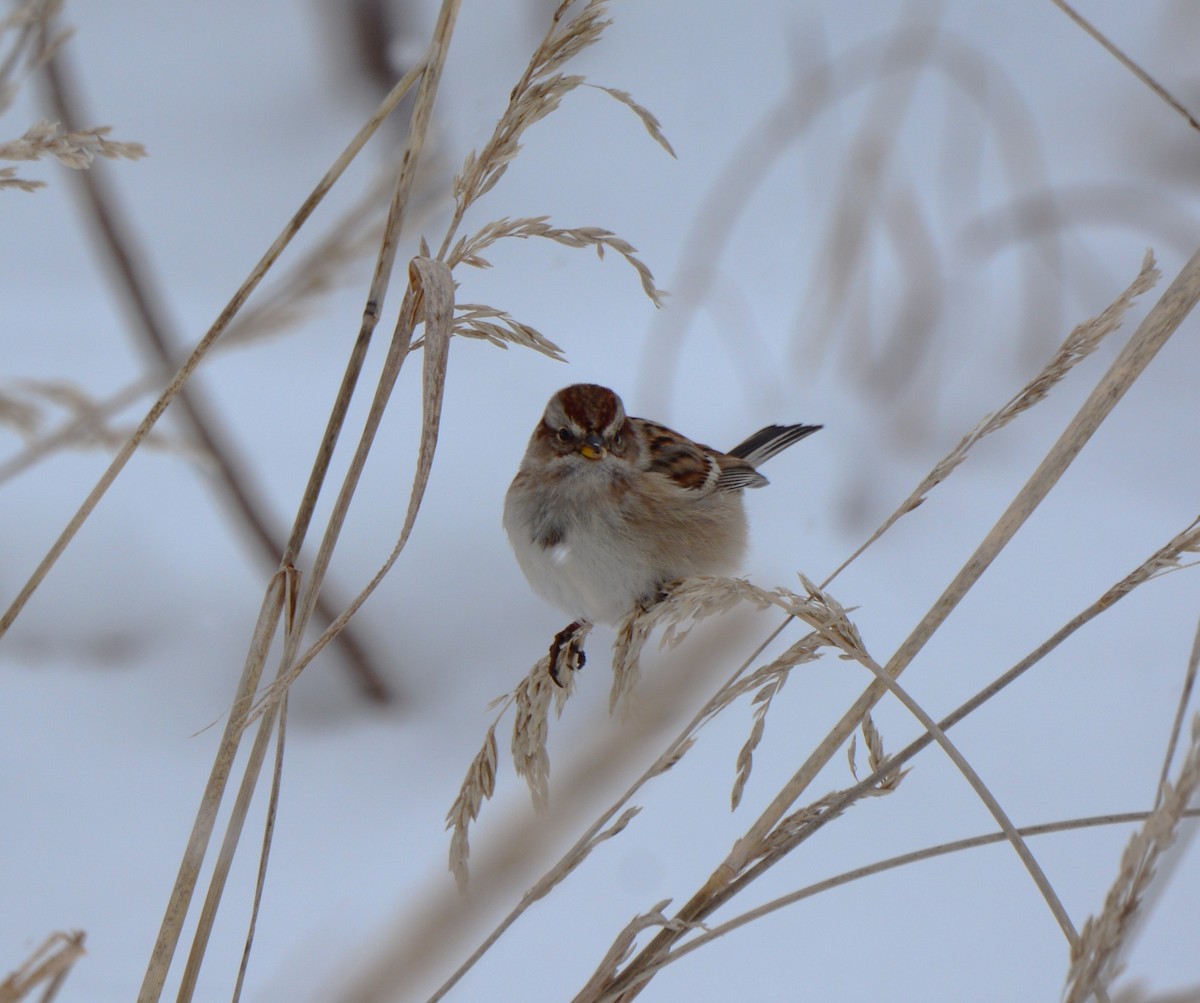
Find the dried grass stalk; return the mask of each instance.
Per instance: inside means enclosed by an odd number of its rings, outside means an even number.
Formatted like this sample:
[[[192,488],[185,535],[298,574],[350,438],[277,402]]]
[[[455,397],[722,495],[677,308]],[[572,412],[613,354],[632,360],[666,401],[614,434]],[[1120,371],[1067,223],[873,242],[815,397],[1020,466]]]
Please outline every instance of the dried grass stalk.
[[[1092,24],[1064,0],[1052,0],[1072,21],[1080,27],[1157,96],[1182,117],[1192,129],[1200,131],[1200,122],[1169,92]]]
[[[1072,951],[1064,997],[1065,1003],[1081,1003],[1106,991],[1124,967],[1121,957],[1134,924],[1141,911],[1143,898],[1154,880],[1156,863],[1175,840],[1181,819],[1200,786],[1200,715],[1193,720],[1191,745],[1174,784],[1163,784],[1161,800],[1131,839],[1122,855],[1120,870],[1100,913],[1085,921],[1078,943]]]
[[[549,225],[547,216],[511,218],[504,217],[489,223],[471,235],[460,238],[448,255],[447,262],[453,267],[461,263],[478,268],[491,268],[491,262],[482,256],[483,251],[501,239],[547,239],[565,246],[577,248],[593,248],[602,260],[606,249],[621,255],[639,275],[644,292],[656,306],[662,307],[665,293],[656,286],[650,269],[636,255],[636,248],[610,231],[597,227],[560,228]]]
[[[749,602],[761,610],[777,603],[777,596],[742,580],[709,576],[700,576],[666,586],[666,594],[660,601],[646,608],[635,608],[618,624],[613,659],[613,684],[610,696],[610,712],[632,693],[640,676],[640,655],[649,637],[659,627],[665,628],[659,647],[671,648],[682,642],[693,627],[702,620],[727,611],[742,602]]]
[[[461,892],[465,891],[468,878],[469,840],[469,828],[471,823],[477,819],[484,800],[490,799],[494,795],[498,755],[494,724],[488,730],[482,747],[473,759],[459,792],[446,817],[446,829],[453,829],[449,852],[449,867]]]
[[[731,793],[731,809],[736,810],[740,803],[753,766],[753,754],[761,740],[765,729],[765,720],[773,701],[789,677],[791,669],[800,664],[805,664],[819,658],[826,643],[814,632],[806,635],[792,645],[780,656],[728,689],[717,709],[727,706],[738,696],[752,688],[759,688],[752,701],[755,708],[751,733],[737,756],[735,781]]]
[[[22,965],[0,982],[0,1003],[16,1003],[25,998],[36,988],[43,986],[42,1003],[49,1003],[55,996],[72,967],[86,952],[84,948],[85,935],[81,930],[68,934],[60,931],[50,935],[29,957]]]
[[[64,380],[27,380],[19,381],[7,390],[0,390],[0,423],[12,427],[29,442],[33,441],[49,419],[54,409],[65,413],[73,434],[59,448],[69,445],[81,449],[117,449],[129,439],[132,429],[112,424],[105,403],[92,398],[83,388]],[[194,449],[176,438],[154,430],[145,439],[146,448],[166,450],[179,454],[195,453]]]
[[[1200,253],[1194,254],[1139,326],[1027,483],[1017,494],[1003,516],[888,663],[885,670],[893,678],[898,677],[1054,485],[1113,408],[1200,299]],[[833,754],[844,743],[887,688],[877,683],[867,689],[787,784],[751,832],[750,847],[776,824]],[[735,874],[740,870],[740,849],[736,848],[729,862]]]
[[[137,160],[147,154],[141,143],[111,140],[107,138],[112,128],[106,126],[74,131],[65,131],[56,123],[41,121],[30,127],[21,137],[0,144],[0,160],[15,161],[34,161],[51,157],[67,167],[75,169],[88,169],[97,156],[113,159]],[[16,175],[15,168],[2,168],[0,172],[0,190],[9,188],[30,192],[45,186],[44,182],[27,180]]]
[[[923,861],[1005,841],[1004,833],[993,832],[929,847],[888,858],[835,875],[762,904],[709,929],[673,950],[652,968],[641,974],[643,982],[662,968],[723,936],[781,909],[830,890],[870,876]],[[1019,831],[1022,837],[1026,837],[1143,821],[1151,814],[1145,811],[1088,817],[1022,827]],[[1128,986],[1113,997],[1113,1003],[1199,1003],[1200,990],[1151,997],[1133,987]],[[1200,808],[1185,811],[1184,816],[1192,818],[1200,816]],[[597,1003],[604,1003],[615,998],[612,993],[601,997]]]
[[[670,905],[672,899],[664,899],[653,906],[645,913],[637,915],[619,932],[612,945],[589,980],[575,998],[577,1000],[591,1000],[616,974],[618,969],[631,955],[637,935],[644,930],[652,928],[667,928],[676,922],[667,917],[663,911]]]
[[[244,723],[281,617],[294,587],[288,574],[279,571],[272,579],[263,601],[226,725],[197,812],[139,993],[138,1003],[155,1003],[160,997],[199,877],[200,869],[215,826],[217,815],[239,746]]]
[[[507,312],[481,304],[457,304],[453,333],[459,336],[484,340],[505,350],[509,344],[530,348],[558,361],[565,361],[561,348],[532,327],[515,320]]]
[[[824,581],[826,586],[904,516],[919,507],[934,488],[945,480],[967,457],[971,449],[987,436],[999,430],[1041,401],[1077,364],[1089,356],[1107,336],[1119,328],[1128,310],[1139,296],[1153,288],[1161,275],[1149,250],[1144,257],[1140,271],[1131,284],[1100,314],[1076,326],[1036,377],[1027,384],[997,411],[984,417],[930,472],[866,542],[861,546]]]
[[[557,688],[549,673],[549,656],[542,658],[515,690],[515,715],[511,751],[516,772],[528,784],[535,811],[544,812],[548,806],[549,758],[546,746],[548,734],[548,712],[552,691]]]
[[[867,749],[868,768],[873,775],[880,774],[879,779],[863,793],[873,796],[888,794],[897,789],[900,783],[909,771],[893,767],[886,772],[882,769],[887,761],[883,746],[882,738],[869,713],[863,720],[861,729]],[[847,754],[851,772],[855,780],[859,781],[856,758],[856,738],[852,738]]]

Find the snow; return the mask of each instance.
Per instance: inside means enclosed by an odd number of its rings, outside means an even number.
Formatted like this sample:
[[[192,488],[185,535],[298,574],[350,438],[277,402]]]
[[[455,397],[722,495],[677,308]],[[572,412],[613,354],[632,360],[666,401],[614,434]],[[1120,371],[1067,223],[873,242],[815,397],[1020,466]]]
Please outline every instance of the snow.
[[[390,960],[421,958],[393,998],[424,1000],[641,770],[777,620],[741,613],[644,662],[646,711],[629,722],[607,715],[609,629],[594,630],[578,692],[551,726],[551,815],[535,819],[500,730],[498,793],[472,831],[473,896],[463,904],[446,867],[445,815],[493,717],[487,702],[515,686],[562,624],[525,586],[499,525],[503,494],[546,397],[570,381],[617,387],[629,409],[721,446],[771,422],[823,422],[824,431],[769,462],[770,487],[749,496],[753,543],[745,573],[764,587],[825,578],[982,415],[1004,404],[1072,326],[1115,299],[1153,246],[1165,277],[1116,336],[1037,408],[993,439],[831,586],[881,662],[893,652],[983,538],[1195,245],[1196,184],[1177,167],[1196,140],[1185,125],[1051,5],[950,5],[937,35],[994,68],[980,87],[987,128],[950,62],[921,77],[892,163],[896,214],[907,197],[932,230],[947,298],[921,355],[901,353],[873,371],[923,257],[911,215],[870,237],[874,281],[854,290],[830,348],[828,232],[863,117],[879,98],[838,55],[919,15],[870,3],[721,5],[616,3],[608,35],[570,68],[630,93],[659,117],[679,159],[667,158],[628,110],[598,90],[580,89],[527,134],[523,152],[471,219],[549,214],[557,226],[604,226],[631,242],[672,296],[657,313],[622,259],[522,240],[493,248],[489,272],[463,272],[460,299],[502,307],[564,347],[570,365],[473,341],[453,344],[437,460],[417,527],[400,562],[354,621],[399,697],[383,709],[362,701],[331,649],[293,687],[277,825],[245,998],[258,1001],[351,999],[356,980]],[[235,527],[205,467],[167,416],[168,450],[139,451],[0,645],[0,975],[12,970],[54,929],[85,929],[88,948],[58,998],[99,1002],[135,998],[207,776],[269,573]],[[335,68],[338,40],[313,4],[212,2],[194,7],[116,1],[68,6],[71,51],[93,121],[149,148],[145,161],[102,166],[127,207],[183,346],[196,341],[372,107]],[[1065,940],[1010,847],[998,845],[873,876],[786,908],[683,959],[654,978],[643,999],[1017,1000],[1058,994],[1069,962]],[[988,684],[1196,517],[1196,321],[1184,325],[901,681],[936,719]],[[796,671],[772,708],[742,807],[727,810],[735,760],[753,720],[746,702],[723,713],[678,766],[636,796],[643,813],[517,922],[450,995],[450,1000],[571,999],[625,923],[665,898],[684,903],[870,679],[852,663],[830,657]],[[1017,825],[1150,806],[1200,608],[1194,570],[1142,586],[950,733]],[[5,380],[62,380],[100,399],[140,376],[145,362],[81,227],[65,169],[19,164],[50,188],[1,198]],[[281,531],[289,525],[359,322],[370,260],[293,331],[211,360],[197,381],[236,440]],[[874,859],[994,829],[992,818],[943,755],[927,750],[894,795],[866,801],[826,828],[711,922]],[[464,4],[437,106],[433,190],[487,137],[552,5]],[[391,550],[407,505],[419,419],[419,365],[404,370],[330,572],[339,597],[358,591]],[[0,593],[11,600],[104,469],[106,457],[95,451],[54,454],[0,489]],[[1064,239],[1062,270],[1024,244],[973,252],[969,225],[1014,197],[1001,139],[1028,126],[1041,146],[1018,153],[1018,190],[1121,188]],[[1129,975],[1158,992],[1198,983],[1194,932],[1200,863],[1185,838],[1129,956]],[[1038,838],[1029,843],[1077,926],[1102,905],[1130,828],[1108,827]],[[1105,0],[1085,12],[1187,101],[1190,47],[1170,2],[1139,9]],[[195,999],[229,999],[245,933],[266,800],[263,779],[231,877]],[[807,63],[832,56],[844,94],[803,133],[761,130]],[[389,139],[370,146],[311,224],[320,233],[368,185]],[[890,752],[921,733],[897,702],[885,699],[873,715]],[[2,119],[5,139],[46,114],[31,84]],[[696,263],[709,268],[710,304],[693,313],[685,295]],[[840,752],[810,790],[811,797],[851,782]],[[443,198],[418,218],[435,247],[449,214]],[[707,249],[721,211],[731,212],[728,245]],[[677,369],[662,345],[688,320]],[[0,429],[1,459],[20,450],[19,437]],[[1168,193],[1173,230],[1156,210]],[[366,368],[378,372],[384,330]],[[909,360],[911,381],[887,382]]]

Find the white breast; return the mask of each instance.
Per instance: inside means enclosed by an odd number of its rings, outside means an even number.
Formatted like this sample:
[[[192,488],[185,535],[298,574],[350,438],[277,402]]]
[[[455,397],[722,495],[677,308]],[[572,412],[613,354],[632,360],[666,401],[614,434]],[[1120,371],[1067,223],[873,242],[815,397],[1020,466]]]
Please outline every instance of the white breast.
[[[577,477],[555,491],[531,492],[515,481],[506,498],[503,523],[521,569],[537,594],[575,618],[597,623],[616,623],[639,600],[651,594],[659,582],[644,550],[630,538],[618,512],[608,504],[600,504],[597,497],[610,491],[610,480],[601,476]],[[548,510],[554,513],[553,523],[562,537],[546,547],[534,537],[540,531],[536,521]],[[603,474],[599,462],[594,469],[595,475]]]

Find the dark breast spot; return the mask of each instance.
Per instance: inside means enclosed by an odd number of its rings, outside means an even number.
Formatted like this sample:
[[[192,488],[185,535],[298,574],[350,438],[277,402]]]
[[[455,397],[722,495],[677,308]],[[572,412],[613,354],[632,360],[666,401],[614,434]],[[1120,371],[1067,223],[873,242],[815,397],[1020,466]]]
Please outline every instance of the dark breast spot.
[[[561,544],[565,537],[565,533],[561,527],[554,525],[550,525],[543,528],[535,538],[536,543],[544,549],[551,549]]]

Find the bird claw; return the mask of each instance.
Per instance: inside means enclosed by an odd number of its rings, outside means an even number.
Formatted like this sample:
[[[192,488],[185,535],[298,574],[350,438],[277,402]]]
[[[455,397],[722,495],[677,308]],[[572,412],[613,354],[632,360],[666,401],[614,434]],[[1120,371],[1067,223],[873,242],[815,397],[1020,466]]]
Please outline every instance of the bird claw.
[[[582,641],[591,625],[584,621],[575,621],[556,634],[549,648],[549,674],[556,685],[562,688],[566,685],[559,676],[563,669],[573,672],[581,670],[586,662],[586,656],[582,646]]]

